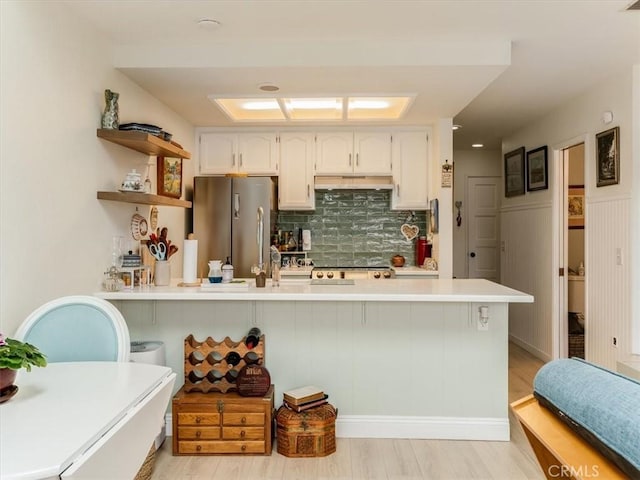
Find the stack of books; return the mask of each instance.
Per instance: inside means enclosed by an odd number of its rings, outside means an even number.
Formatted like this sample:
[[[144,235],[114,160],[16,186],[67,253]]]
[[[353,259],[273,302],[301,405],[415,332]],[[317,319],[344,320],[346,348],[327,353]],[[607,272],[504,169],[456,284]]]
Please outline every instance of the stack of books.
[[[314,386],[304,386],[283,393],[283,404],[285,407],[298,413],[306,410],[312,408],[328,403],[328,395],[324,393],[321,388]]]

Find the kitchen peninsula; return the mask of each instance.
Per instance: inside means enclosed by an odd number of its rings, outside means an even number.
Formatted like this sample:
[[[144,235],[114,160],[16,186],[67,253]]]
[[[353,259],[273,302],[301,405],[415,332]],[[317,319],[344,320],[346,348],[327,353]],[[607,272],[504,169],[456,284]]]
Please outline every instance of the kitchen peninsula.
[[[183,372],[183,340],[191,333],[200,341],[210,336],[219,341],[228,336],[236,342],[253,326],[258,326],[265,335],[265,362],[276,388],[276,403],[280,402],[282,391],[306,384],[320,385],[338,409],[337,435],[345,437],[419,438],[509,440],[507,380],[508,360],[508,303],[533,303],[533,296],[484,280],[474,279],[444,280],[408,279],[404,280],[356,280],[353,285],[313,285],[308,281],[283,282],[279,287],[256,288],[253,281],[247,288],[212,288],[154,287],[118,292],[100,292],[95,295],[111,301],[120,309],[128,323],[132,340],[160,340],[166,343],[168,365],[180,376]]]

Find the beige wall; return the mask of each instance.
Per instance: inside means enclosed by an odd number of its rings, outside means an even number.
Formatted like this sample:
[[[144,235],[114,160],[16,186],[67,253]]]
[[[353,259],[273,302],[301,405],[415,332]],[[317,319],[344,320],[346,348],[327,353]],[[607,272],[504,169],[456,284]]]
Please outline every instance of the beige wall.
[[[25,2],[1,1],[0,84],[1,92],[0,169],[0,331],[11,335],[27,314],[44,302],[63,295],[93,293],[99,289],[105,269],[109,266],[112,235],[129,237],[129,222],[136,205],[96,200],[96,190],[115,190],[131,167],[143,171],[149,157],[96,138],[104,103],[104,92],[107,88],[120,93],[120,123],[136,121],[153,123],[174,134],[174,139],[193,152],[193,127],[113,68],[107,42],[63,6],[52,2]],[[177,240],[184,238],[185,209],[160,208],[160,223],[169,227],[170,238]],[[180,254],[172,261],[175,276],[181,275],[182,258]],[[192,174],[191,162],[187,161],[184,168],[187,182]],[[148,207],[140,207],[140,213],[147,215]]]

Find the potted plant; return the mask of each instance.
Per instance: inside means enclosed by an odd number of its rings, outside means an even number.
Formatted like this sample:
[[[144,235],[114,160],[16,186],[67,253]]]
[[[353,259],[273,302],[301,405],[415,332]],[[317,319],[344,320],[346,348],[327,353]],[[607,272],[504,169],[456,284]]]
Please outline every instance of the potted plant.
[[[42,367],[47,365],[45,356],[34,346],[28,343],[9,338],[0,333],[0,396],[5,391],[12,387],[19,369],[24,368],[29,372],[32,366]]]

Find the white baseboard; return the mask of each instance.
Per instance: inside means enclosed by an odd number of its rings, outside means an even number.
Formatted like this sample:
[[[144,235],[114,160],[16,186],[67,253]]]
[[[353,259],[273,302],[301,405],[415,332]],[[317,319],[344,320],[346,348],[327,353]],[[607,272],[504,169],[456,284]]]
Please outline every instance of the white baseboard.
[[[336,422],[336,437],[343,438],[392,438],[425,439],[468,440],[509,441],[510,435],[509,418],[450,417],[381,416],[340,415]],[[166,436],[172,436],[172,414],[166,413]]]
[[[522,340],[510,334],[509,335],[509,341],[512,342],[525,350],[544,362],[548,362],[552,360],[552,356],[545,352]]]

